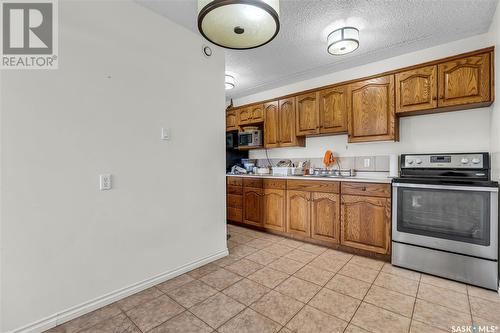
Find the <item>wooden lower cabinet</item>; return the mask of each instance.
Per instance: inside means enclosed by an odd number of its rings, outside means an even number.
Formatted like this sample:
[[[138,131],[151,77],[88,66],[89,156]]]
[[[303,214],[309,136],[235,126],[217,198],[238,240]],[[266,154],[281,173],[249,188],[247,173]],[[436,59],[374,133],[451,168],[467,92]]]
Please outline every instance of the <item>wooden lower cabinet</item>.
[[[243,209],[242,211],[243,203],[243,188],[242,186],[243,182],[242,178],[236,177],[230,177],[227,179],[226,202],[227,209],[226,212],[227,216],[227,220],[238,222],[243,222]]]
[[[256,226],[262,226],[263,208],[263,189],[259,188],[244,188],[243,195],[243,223],[244,223]]]
[[[311,238],[337,244],[340,242],[340,200],[338,194],[313,192],[311,195]]]
[[[263,205],[263,224],[264,228],[284,232],[285,230],[285,207],[286,205],[285,190],[268,188],[264,188]]]
[[[227,208],[228,220],[245,224],[265,230],[276,231],[305,241],[309,240],[326,246],[330,245],[353,248],[386,256],[390,253],[391,207],[391,193],[389,184],[357,182],[345,182],[306,180],[286,180],[274,178],[243,178],[243,181],[236,179],[228,181]]]
[[[362,196],[346,195],[342,195],[341,200],[341,243],[348,246],[382,254],[389,254],[390,239],[391,207],[389,198]]]
[[[306,237],[310,237],[311,234],[310,229],[311,207],[310,203],[311,193],[306,191],[287,190],[287,227],[286,229],[288,233],[294,234]]]

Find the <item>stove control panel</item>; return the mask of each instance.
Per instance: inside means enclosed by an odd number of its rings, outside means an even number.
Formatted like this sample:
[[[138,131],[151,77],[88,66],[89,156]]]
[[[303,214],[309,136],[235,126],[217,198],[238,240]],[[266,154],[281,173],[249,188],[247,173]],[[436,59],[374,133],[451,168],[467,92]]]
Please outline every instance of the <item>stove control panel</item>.
[[[401,156],[401,168],[435,168],[458,169],[462,168],[471,169],[482,169],[488,167],[485,163],[485,153],[473,153],[469,154],[409,154]]]

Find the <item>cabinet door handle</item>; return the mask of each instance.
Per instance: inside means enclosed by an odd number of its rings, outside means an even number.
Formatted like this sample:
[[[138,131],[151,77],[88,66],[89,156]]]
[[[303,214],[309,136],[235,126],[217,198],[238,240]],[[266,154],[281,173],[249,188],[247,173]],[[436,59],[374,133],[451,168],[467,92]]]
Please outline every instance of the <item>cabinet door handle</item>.
[[[437,95],[436,97],[435,95],[432,99],[433,101],[434,99],[434,101],[438,99]]]

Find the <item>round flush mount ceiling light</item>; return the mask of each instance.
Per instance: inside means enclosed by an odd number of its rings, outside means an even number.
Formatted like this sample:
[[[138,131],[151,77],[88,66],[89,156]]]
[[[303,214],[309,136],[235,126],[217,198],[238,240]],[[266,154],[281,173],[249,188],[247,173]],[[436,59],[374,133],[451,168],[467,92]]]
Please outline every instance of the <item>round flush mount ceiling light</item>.
[[[279,15],[279,0],[198,0],[198,28],[200,32],[206,39],[215,44],[225,48],[242,50],[256,48],[266,44],[275,38],[278,33],[280,28]]]
[[[226,74],[225,77],[225,90],[230,90],[234,88],[235,86],[235,78],[233,76]]]
[[[339,29],[335,30],[329,34],[327,39],[328,45],[327,52],[333,55],[342,55],[350,53],[356,50],[359,46],[359,30],[353,27],[344,27]]]

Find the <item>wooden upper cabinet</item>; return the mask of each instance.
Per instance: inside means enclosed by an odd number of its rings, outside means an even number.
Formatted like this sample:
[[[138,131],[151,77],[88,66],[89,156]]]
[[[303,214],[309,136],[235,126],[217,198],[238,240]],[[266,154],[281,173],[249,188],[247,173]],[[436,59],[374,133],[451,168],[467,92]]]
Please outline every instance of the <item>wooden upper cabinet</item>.
[[[295,131],[295,98],[289,98],[264,104],[264,115],[265,119],[264,126],[264,143],[266,148],[286,147],[299,146],[304,146],[305,142],[304,138],[297,138]]]
[[[251,108],[247,107],[239,109],[239,125],[242,125],[252,123],[252,112]]]
[[[295,117],[296,123],[296,135],[301,136],[315,134],[319,134],[319,118],[318,97],[318,93],[311,93],[302,95],[296,97],[296,113]]]
[[[295,98],[287,98],[279,101],[279,143],[280,147],[294,146],[297,145],[297,139],[295,133]]]
[[[257,226],[262,226],[263,208],[263,189],[257,188],[244,188],[243,195],[243,222],[249,224]]]
[[[394,75],[389,75],[350,84],[348,90],[348,111],[349,117],[348,126],[348,142],[386,141],[385,140],[399,141],[399,129],[395,118],[394,97]]]
[[[492,87],[491,81],[490,52],[478,55],[472,56],[443,63],[438,65],[438,81],[439,93],[438,106],[442,107],[485,102],[490,102],[491,87]]]
[[[324,193],[313,192],[311,200],[311,238],[336,244],[340,242],[340,200],[338,194]]]
[[[260,123],[264,121],[264,112],[263,105],[261,104],[257,104],[240,109],[239,116],[239,125],[243,125]]]
[[[257,104],[259,105],[254,105],[248,108],[251,110],[252,117],[252,121],[255,123],[264,121],[264,106],[261,104]]]
[[[419,111],[437,108],[437,66],[427,66],[398,73],[395,75],[396,95],[396,113],[401,113]]]
[[[347,86],[341,86],[319,91],[319,120],[320,126],[319,130],[320,134],[340,133],[347,132]]]
[[[287,193],[287,227],[286,231],[289,233],[298,235],[306,237],[310,237],[311,233],[310,232],[311,205],[310,204],[311,192],[302,191],[288,190]]]
[[[386,198],[362,196],[342,195],[341,212],[341,244],[373,252],[384,254],[389,254],[390,234],[390,220],[391,214],[390,199]]]
[[[233,109],[226,112],[226,131],[238,130],[238,110],[234,109]]]
[[[264,115],[265,119],[264,128],[264,143],[266,148],[274,148],[279,146],[279,129],[280,125],[279,108],[278,101],[275,101],[264,104]]]
[[[279,231],[284,232],[286,224],[285,215],[286,215],[285,208],[286,203],[285,190],[276,189],[272,188],[264,188],[263,207],[263,224],[264,228]]]

